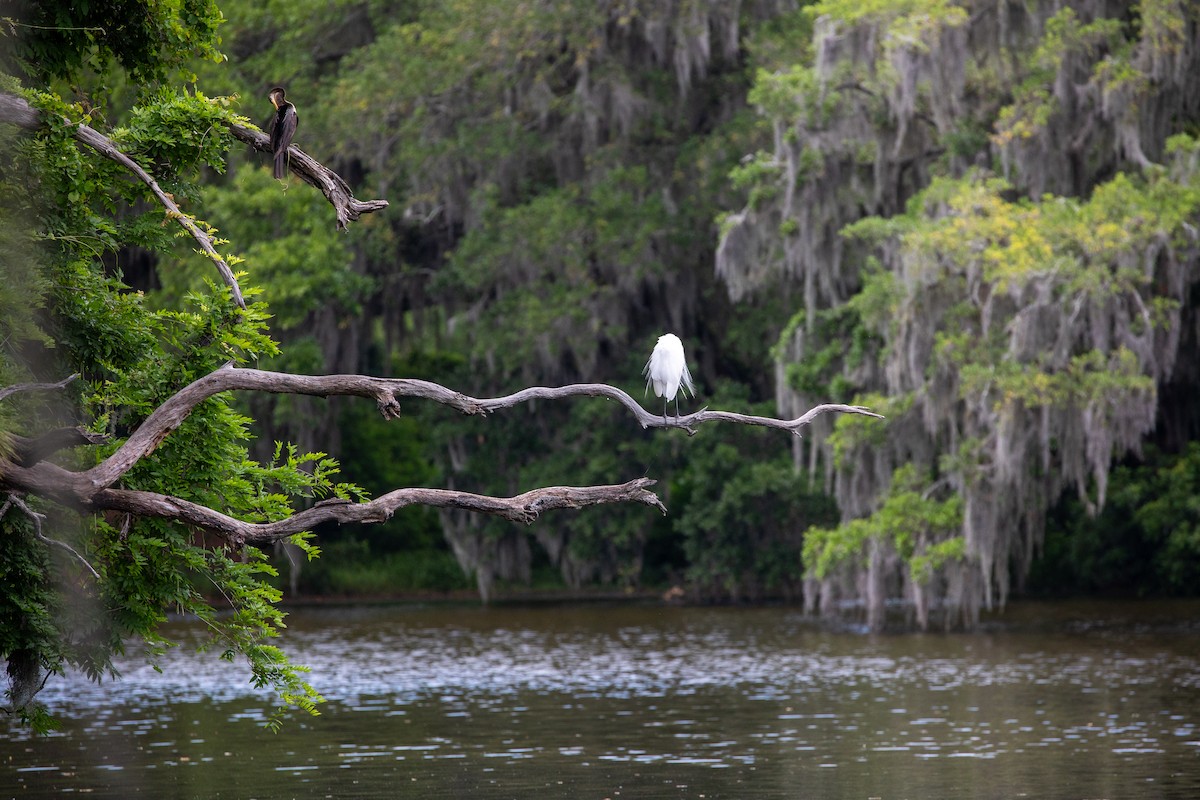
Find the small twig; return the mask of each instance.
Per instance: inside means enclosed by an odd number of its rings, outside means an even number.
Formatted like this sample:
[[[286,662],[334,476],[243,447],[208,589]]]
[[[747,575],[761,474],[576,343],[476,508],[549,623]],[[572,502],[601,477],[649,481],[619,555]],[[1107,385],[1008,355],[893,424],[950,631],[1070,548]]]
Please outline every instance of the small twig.
[[[48,391],[62,389],[80,376],[77,372],[55,383],[24,383],[11,385],[6,387],[0,388],[0,401],[11,395],[19,393],[35,391]]]
[[[883,415],[871,411],[865,406],[838,404],[821,404],[810,409],[801,416],[791,420],[786,420],[722,411],[710,411],[706,409],[681,417],[668,418],[656,417],[651,424],[658,427],[678,427],[684,429],[690,436],[696,433],[695,426],[708,421],[722,421],[773,428],[788,431],[797,436],[801,435],[800,430],[810,424],[819,415],[832,412],[856,414],[883,419]]]
[[[40,541],[46,544],[58,547],[68,552],[87,568],[98,581],[101,576],[82,555],[67,543],[46,536],[42,530],[42,521],[46,515],[34,511],[17,495],[9,492],[8,499],[0,509],[0,519],[4,516],[10,506],[14,505],[26,514],[33,523],[35,531],[35,537]]]

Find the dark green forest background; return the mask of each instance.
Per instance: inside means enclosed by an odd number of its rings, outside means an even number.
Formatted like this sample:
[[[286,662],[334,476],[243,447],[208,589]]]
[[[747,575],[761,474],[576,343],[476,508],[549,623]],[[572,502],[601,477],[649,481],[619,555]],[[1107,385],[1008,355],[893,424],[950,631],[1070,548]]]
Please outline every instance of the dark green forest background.
[[[1196,280],[1200,221],[1200,3],[1185,1],[1037,3],[855,0],[629,0],[560,2],[224,0],[217,57],[187,63],[167,91],[232,97],[230,108],[266,128],[269,87],[282,84],[300,112],[296,144],[346,178],[360,198],[385,197],[392,205],[337,232],[326,200],[302,181],[274,182],[266,158],[234,145],[221,173],[207,168],[189,208],[218,229],[242,258],[243,284],[261,288],[278,354],[263,352],[256,365],[275,370],[426,378],[477,397],[496,396],[528,386],[602,381],[642,396],[641,369],[658,335],[671,330],[683,339],[699,397],[682,405],[793,418],[820,401],[865,403],[888,419],[822,418],[805,439],[741,426],[707,424],[691,439],[679,431],[643,431],[616,405],[600,399],[540,403],[477,419],[412,400],[399,421],[383,421],[368,402],[270,396],[237,398],[256,436],[250,453],[267,463],[278,440],[337,457],[344,476],[374,495],[399,486],[445,487],[507,496],[545,485],[610,483],[655,476],[669,515],[631,504],[546,514],[529,528],[464,512],[405,509],[384,525],[317,530],[323,556],[288,576],[289,547],[271,555],[299,595],[386,594],[474,589],[489,597],[522,587],[682,590],[693,601],[791,600],[832,612],[849,604],[880,625],[887,601],[903,598],[922,627],[932,616],[970,623],[1013,593],[1193,594],[1200,583],[1200,387]],[[104,273],[164,310],[203,290],[210,271],[181,240],[172,254],[125,243],[99,254]],[[144,103],[147,81],[99,60],[53,88],[115,127]]]

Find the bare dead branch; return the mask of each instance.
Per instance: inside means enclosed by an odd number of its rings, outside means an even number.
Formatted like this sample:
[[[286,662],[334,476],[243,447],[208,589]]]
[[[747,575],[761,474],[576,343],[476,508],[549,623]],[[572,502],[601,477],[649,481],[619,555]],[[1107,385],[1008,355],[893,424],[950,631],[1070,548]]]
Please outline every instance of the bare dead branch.
[[[271,543],[326,523],[379,523],[388,520],[396,510],[411,505],[461,509],[498,516],[516,522],[530,524],[544,511],[561,508],[576,508],[609,503],[636,502],[653,506],[666,513],[665,505],[648,488],[657,482],[651,478],[640,478],[623,484],[579,487],[560,486],[539,488],[510,498],[501,498],[445,489],[419,488],[398,489],[367,502],[359,503],[337,500],[325,501],[277,522],[253,523],[241,521],[197,503],[152,492],[118,489],[105,489],[89,492],[81,476],[47,462],[30,468],[10,467],[2,477],[7,484],[88,511],[113,510],[144,517],[154,517],[177,521],[216,533],[234,545]]]
[[[303,180],[321,191],[334,208],[337,216],[337,229],[346,230],[349,223],[356,220],[363,214],[386,208],[390,204],[385,200],[360,201],[354,197],[349,186],[341,177],[294,145],[288,149],[290,169]],[[262,132],[242,125],[231,124],[229,128],[234,137],[261,152],[272,153],[270,137]]]
[[[110,440],[107,435],[89,431],[81,427],[64,427],[48,431],[36,437],[30,438],[15,435],[11,436],[14,461],[23,466],[30,466],[62,450],[78,446],[99,444]]]
[[[256,524],[243,522],[195,503],[146,492],[112,489],[100,491],[92,501],[99,507],[124,511],[141,516],[153,516],[182,521],[217,533],[235,545],[271,543],[329,522],[370,524],[384,522],[398,509],[411,505],[461,509],[498,516],[514,522],[530,524],[544,511],[560,508],[579,508],[606,503],[639,502],[667,512],[658,497],[647,488],[655,483],[654,479],[640,478],[621,485],[539,488],[508,499],[444,489],[418,488],[397,489],[365,503],[329,502],[316,505],[277,522]]]
[[[65,550],[90,571],[93,576],[99,581],[100,575],[81,554],[68,544],[59,540],[48,537],[43,532],[42,525],[45,515],[34,511],[25,503],[21,497],[14,493],[9,493],[8,498],[0,509],[0,519],[6,514],[10,506],[15,506],[25,513],[33,523],[36,538],[43,543]]]
[[[9,396],[19,393],[37,391],[51,391],[61,389],[79,377],[79,373],[75,373],[57,382],[51,383],[27,383],[15,384],[5,387],[0,388],[0,400],[3,400]]]
[[[172,432],[177,429],[199,403],[223,391],[250,390],[273,393],[321,396],[357,396],[374,399],[382,415],[387,419],[399,418],[400,408],[397,398],[404,396],[421,397],[457,408],[465,413],[485,413],[473,399],[431,382],[412,379],[391,379],[354,375],[307,376],[239,368],[226,365],[188,385],[162,403],[110,457],[83,475],[92,490],[111,486],[141,459],[150,453]]]
[[[222,278],[230,288],[233,300],[241,308],[245,308],[245,302],[233,271],[217,252],[210,236],[199,228],[192,217],[181,211],[171,195],[162,190],[152,176],[148,172],[126,155],[108,138],[84,124],[69,123],[74,131],[74,137],[105,157],[119,164],[132,173],[147,186],[158,201],[165,208],[167,218],[174,220],[190,234],[204,253],[215,265]],[[40,114],[23,99],[15,95],[0,94],[0,122],[6,122],[30,129],[36,129],[40,123]]]
[[[532,387],[498,398],[476,399],[428,381],[348,375],[309,376],[239,368],[228,364],[188,385],[162,403],[110,457],[87,472],[75,473],[48,462],[25,465],[0,461],[0,485],[7,489],[36,494],[82,510],[115,510],[137,515],[171,519],[216,532],[235,544],[272,542],[326,522],[383,522],[398,508],[414,504],[463,509],[529,523],[545,510],[618,502],[641,502],[665,510],[660,500],[646,488],[655,482],[645,477],[621,485],[541,488],[508,499],[443,489],[402,488],[365,503],[326,501],[278,522],[257,524],[244,522],[190,501],[148,492],[112,488],[115,483],[180,425],[200,402],[223,391],[244,390],[319,396],[350,395],[374,399],[385,419],[400,416],[399,397],[420,397],[444,404],[467,414],[485,414],[532,400],[585,396],[608,397],[627,407],[643,427],[679,427],[693,434],[697,425],[714,420],[776,428],[796,433],[821,413],[836,412],[880,416],[860,406],[829,404],[817,406],[795,420],[782,420],[706,409],[681,417],[663,417],[646,412],[627,392],[605,384],[578,384],[559,387]]]
[[[135,464],[151,452],[184,421],[193,408],[204,400],[223,391],[240,390],[319,396],[358,396],[374,399],[382,415],[388,420],[400,416],[399,397],[419,397],[452,407],[465,414],[485,414],[535,399],[558,399],[576,396],[598,396],[615,400],[628,408],[643,427],[679,427],[694,435],[696,426],[709,421],[722,421],[776,428],[796,433],[821,413],[836,412],[881,416],[861,406],[830,404],[817,406],[795,420],[784,420],[719,411],[702,410],[682,417],[664,417],[647,412],[627,392],[606,384],[576,384],[559,387],[530,387],[509,395],[487,399],[473,398],[432,382],[414,379],[381,378],[351,374],[309,376],[234,367],[228,364],[190,384],[162,403],[110,457],[84,474],[92,490],[111,486]]]
[[[480,400],[464,398],[480,408],[484,413],[537,399],[559,399],[572,396],[599,396],[615,400],[628,408],[643,428],[658,427],[668,428],[675,427],[683,429],[690,435],[695,435],[697,425],[710,421],[721,421],[780,429],[799,435],[800,430],[822,413],[831,412],[851,413],[883,418],[865,407],[839,404],[823,404],[813,408],[794,420],[787,420],[721,411],[710,411],[706,409],[683,416],[668,416],[653,414],[647,411],[632,397],[621,389],[605,384],[574,384],[561,387],[531,387],[503,397]],[[465,413],[481,413],[464,409]]]

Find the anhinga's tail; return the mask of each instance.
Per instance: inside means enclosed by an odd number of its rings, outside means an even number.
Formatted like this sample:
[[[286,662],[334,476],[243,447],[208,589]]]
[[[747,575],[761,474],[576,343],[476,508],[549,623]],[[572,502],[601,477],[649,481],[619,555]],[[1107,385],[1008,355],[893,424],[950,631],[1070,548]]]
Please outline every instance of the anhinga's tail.
[[[279,179],[285,179],[287,176],[287,166],[288,155],[286,151],[278,153],[274,156],[274,178]]]

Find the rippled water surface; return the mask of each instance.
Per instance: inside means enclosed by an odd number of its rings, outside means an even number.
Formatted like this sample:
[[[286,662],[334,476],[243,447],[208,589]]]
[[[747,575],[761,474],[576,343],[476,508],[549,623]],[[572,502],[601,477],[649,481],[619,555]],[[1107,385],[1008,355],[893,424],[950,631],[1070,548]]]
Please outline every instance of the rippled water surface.
[[[162,675],[132,658],[122,665],[122,681],[97,686],[78,676],[52,681],[40,697],[65,720],[62,732],[38,739],[0,718],[0,797],[34,798],[86,792],[95,797],[204,797],[641,798],[1200,798],[1200,604],[1017,606],[976,634],[873,635],[827,629],[791,609],[706,609],[618,605],[518,608],[380,606],[293,611],[283,645],[298,661],[312,665],[312,681],[328,700],[318,718],[293,715],[277,735],[262,729],[274,702],[213,656],[178,647],[162,662]],[[168,632],[186,643],[201,631],[181,622]]]

